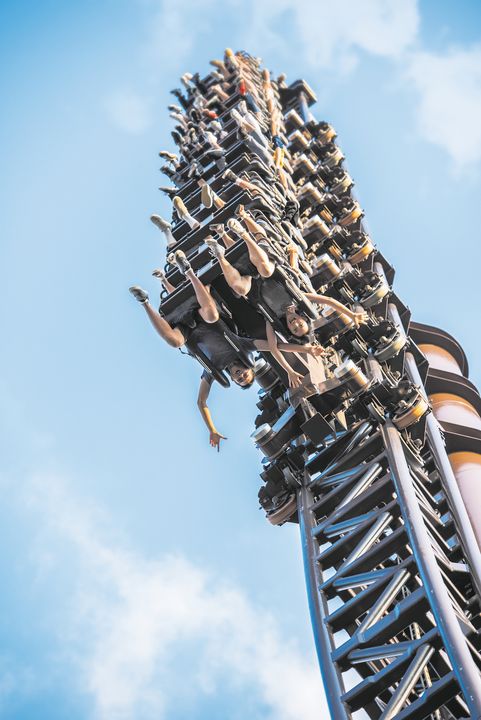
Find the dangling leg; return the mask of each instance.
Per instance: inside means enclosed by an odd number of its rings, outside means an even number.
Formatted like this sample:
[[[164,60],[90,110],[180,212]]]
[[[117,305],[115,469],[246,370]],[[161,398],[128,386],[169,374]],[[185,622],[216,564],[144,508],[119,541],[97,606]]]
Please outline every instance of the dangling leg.
[[[196,276],[184,252],[179,250],[167,257],[168,262],[176,264],[183,275],[189,280],[192,285],[198,302],[200,306],[199,313],[203,320],[208,323],[215,323],[219,318],[217,306],[206,287]]]
[[[185,343],[185,339],[181,331],[177,328],[172,328],[168,322],[150,305],[148,295],[143,289],[137,286],[132,286],[129,290],[138,302],[142,304],[153,326],[162,339],[172,347],[179,348]]]
[[[153,276],[159,279],[164,289],[169,293],[174,292],[176,288],[167,278],[162,269],[157,269],[152,272]]]
[[[225,250],[214,238],[208,237],[205,241],[211,253],[218,261],[227,283],[234,292],[241,296],[247,295],[251,288],[252,281],[252,277],[248,275],[244,276],[234,267],[230,263],[225,257]]]
[[[228,222],[228,226],[245,241],[248,251],[250,261],[256,268],[261,277],[267,278],[272,276],[275,269],[275,265],[269,258],[267,254],[241,225],[239,222],[231,218]]]
[[[219,314],[217,306],[210,293],[201,281],[197,277],[192,269],[191,269],[186,272],[186,276],[192,284],[198,302],[200,306],[199,313],[203,320],[208,323],[215,323],[219,318]]]
[[[185,341],[183,334],[179,329],[171,327],[169,323],[152,307],[148,301],[142,304],[143,305],[150,320],[157,333],[171,346],[175,348],[181,347]]]
[[[236,213],[245,223],[249,231],[255,235],[259,235],[260,234],[267,238],[267,234],[263,226],[259,225],[249,213],[245,210],[243,205],[239,205],[236,209]]]

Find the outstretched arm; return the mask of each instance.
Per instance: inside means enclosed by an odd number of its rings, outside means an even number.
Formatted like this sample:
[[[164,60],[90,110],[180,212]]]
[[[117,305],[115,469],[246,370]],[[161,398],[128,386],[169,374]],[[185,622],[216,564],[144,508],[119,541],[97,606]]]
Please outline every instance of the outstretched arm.
[[[310,354],[314,356],[323,356],[328,352],[320,345],[308,343],[303,344],[287,343],[278,343],[277,346],[280,351],[285,352],[294,352],[301,353]]]
[[[358,311],[354,311],[331,297],[312,293],[305,293],[307,299],[314,303],[321,305],[325,305],[332,308],[338,312],[345,315],[359,324],[366,322],[369,316],[364,310]]]
[[[290,387],[294,388],[300,386],[303,376],[296,372],[285,359],[279,349],[275,332],[271,324],[267,322],[266,325],[266,333],[267,339],[266,341],[256,340],[255,345],[258,350],[270,352],[279,364],[287,373]]]
[[[211,384],[204,378],[202,378],[199,389],[197,404],[205,424],[208,427],[210,436],[209,440],[212,447],[217,447],[218,452],[220,449],[220,443],[221,439],[228,439],[219,433],[216,429],[211,416],[210,411],[207,405],[207,400],[210,392]]]
[[[287,249],[288,258],[290,267],[294,269],[299,269],[299,254],[297,248],[292,242]]]
[[[277,342],[277,350],[284,352],[290,352],[304,354],[310,354],[314,356],[322,356],[328,353],[326,349],[320,345],[308,343],[303,344],[287,343],[281,343]],[[255,345],[258,350],[262,352],[263,351],[271,352],[271,347],[267,341],[256,340]]]

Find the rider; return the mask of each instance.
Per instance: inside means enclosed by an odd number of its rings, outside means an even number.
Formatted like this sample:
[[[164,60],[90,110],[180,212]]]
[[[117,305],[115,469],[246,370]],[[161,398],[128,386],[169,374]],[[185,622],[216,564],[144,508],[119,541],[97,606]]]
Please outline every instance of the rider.
[[[302,382],[302,376],[293,369],[283,356],[281,352],[299,351],[299,347],[280,344],[274,348],[272,337],[273,331],[270,325],[266,326],[266,339],[255,339],[243,338],[234,333],[221,318],[216,304],[209,291],[197,277],[193,271],[184,253],[178,249],[171,259],[192,284],[199,307],[182,317],[175,325],[171,324],[150,305],[148,294],[141,288],[137,286],[130,287],[130,292],[143,306],[153,326],[158,333],[171,347],[179,348],[188,343],[192,346],[198,347],[208,359],[212,367],[219,371],[227,370],[232,380],[241,387],[246,388],[252,385],[255,377],[253,368],[239,357],[239,349],[249,360],[255,351],[270,352],[285,371],[290,387],[296,387]],[[207,404],[207,400],[213,380],[211,372],[203,371],[198,397],[198,406],[203,419],[209,430],[210,443],[212,447],[220,448],[220,440],[225,438],[215,427]],[[317,348],[308,344],[303,346],[303,351],[314,354],[318,352]]]

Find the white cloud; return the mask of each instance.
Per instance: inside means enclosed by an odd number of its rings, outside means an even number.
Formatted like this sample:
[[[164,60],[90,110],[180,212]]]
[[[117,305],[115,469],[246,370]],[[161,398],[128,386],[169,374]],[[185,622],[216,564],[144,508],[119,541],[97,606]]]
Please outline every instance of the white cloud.
[[[398,57],[416,40],[419,23],[418,0],[362,0],[338,0],[334,3],[330,0],[262,0],[253,4],[253,14],[247,35],[257,47],[254,51],[263,53],[267,42],[269,47],[284,48],[286,54],[294,52],[301,55],[312,66],[345,70],[352,68],[359,56],[360,51],[384,57]]]
[[[269,66],[269,57],[275,53],[288,70],[293,54],[313,70],[350,72],[364,54],[393,61],[394,78],[405,77],[416,92],[415,116],[421,138],[447,151],[457,171],[481,162],[481,48],[459,49],[436,55],[419,49],[419,35],[420,13],[418,0],[339,0],[334,3],[329,0],[248,0],[243,5],[237,0],[225,0],[221,8],[216,0],[201,0],[194,4],[189,0],[154,0],[147,3],[150,17],[145,44],[138,54],[144,61],[140,94],[122,90],[108,98],[108,109],[115,123],[128,132],[143,132],[151,123],[149,99],[141,94],[148,88],[151,96],[162,76],[169,74],[171,86],[175,85],[174,74],[195,69],[187,67],[186,62],[197,46],[204,44],[205,61],[221,50],[211,30],[212,22],[222,22],[228,30],[229,42],[242,46],[249,51],[263,55]],[[236,27],[234,20],[237,14],[240,20]]]
[[[179,70],[196,44],[205,40],[205,34],[209,32],[212,22],[219,13],[219,5],[217,0],[167,0],[151,2],[152,12],[148,27],[148,37],[142,53],[147,65],[156,67],[154,80],[167,71],[171,73]],[[205,45],[206,54],[205,63],[209,60],[208,52],[212,49]],[[184,66],[182,73],[190,69]],[[226,0],[229,5],[233,0]]]
[[[229,42],[242,46],[250,52],[264,54],[268,65],[269,53],[275,52],[287,58],[294,53],[312,66],[347,71],[354,66],[362,52],[393,58],[398,57],[416,38],[419,22],[417,0],[362,0],[338,0],[335,4],[328,0],[251,0],[241,4],[238,0],[226,0],[222,5],[216,0],[200,0],[194,4],[191,0],[146,0],[148,20],[145,42],[134,61],[139,67],[139,92],[120,90],[109,97],[107,105],[111,116],[117,126],[129,132],[140,133],[151,125],[149,100],[141,94],[147,91],[152,95],[161,78],[169,76],[171,87],[176,84],[175,76],[188,70],[198,70],[185,65],[194,48],[203,44],[206,66],[208,60],[223,49],[217,36],[212,34],[212,24],[221,21],[226,25]]]
[[[240,589],[228,586],[182,557],[163,557],[156,561],[146,559],[125,550],[117,543],[103,539],[105,519],[95,508],[82,506],[78,499],[70,497],[63,484],[51,478],[41,477],[33,483],[28,493],[29,506],[40,515],[48,530],[42,532],[42,543],[70,545],[69,553],[78,581],[69,627],[60,627],[59,631],[76,650],[75,661],[80,669],[80,680],[94,700],[96,718],[100,720],[147,720],[168,718],[169,708],[179,707],[180,698],[188,696],[195,700],[220,688],[243,693],[245,706],[233,708],[232,718],[254,708],[259,717],[281,720],[315,720],[327,714],[321,691],[321,681],[314,657],[303,658],[294,642],[284,637],[276,621],[265,609],[254,606]]]
[[[417,116],[420,133],[424,139],[441,147],[449,154],[457,170],[461,170],[477,163],[481,160],[481,45],[465,50],[451,50],[445,54],[437,55],[426,52],[419,52],[412,55],[407,65],[407,76],[419,93],[419,103],[417,109]]]
[[[116,126],[129,133],[135,134],[139,134],[143,132],[151,125],[152,121],[150,102],[147,97],[133,91],[125,90],[118,90],[108,96],[105,102],[107,111]]]

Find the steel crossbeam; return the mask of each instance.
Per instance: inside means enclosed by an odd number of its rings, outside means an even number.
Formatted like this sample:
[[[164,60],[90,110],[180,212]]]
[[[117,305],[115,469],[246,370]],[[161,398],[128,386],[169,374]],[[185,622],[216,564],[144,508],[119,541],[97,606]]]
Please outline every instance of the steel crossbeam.
[[[285,308],[294,307],[310,327],[310,340],[323,348],[310,356],[289,350],[289,360],[301,379],[299,387],[289,388],[291,377],[275,352],[261,352],[254,373],[261,388],[253,438],[264,456],[259,500],[271,524],[299,523],[312,629],[332,720],[373,719],[422,720],[481,719],[481,511],[467,507],[468,490],[455,463],[476,467],[481,477],[481,396],[467,378],[467,362],[461,347],[444,331],[412,322],[410,312],[393,290],[394,270],[371,239],[332,125],[313,117],[314,91],[301,79],[288,86],[283,79],[273,80],[251,55],[227,52],[223,61],[214,61],[219,70],[204,77],[185,75],[186,97],[174,90],[187,112],[175,134],[182,154],[168,171],[177,185],[177,213],[169,230],[176,250],[185,252],[200,282],[207,286],[224,316],[244,337],[255,337],[253,315],[268,323],[279,342],[292,341]],[[280,304],[263,295],[242,297],[231,288],[216,254],[211,259],[212,231],[225,238],[223,222],[240,230],[239,238],[227,240],[220,254],[240,273],[253,272],[246,239],[248,227],[256,227],[255,238],[275,265],[273,277],[283,293]],[[166,264],[166,276],[173,290],[164,291],[160,310],[165,320],[175,325],[197,306],[192,287],[184,278],[180,267]],[[198,346],[187,349],[220,384],[229,386],[229,377]],[[463,426],[452,408],[452,396],[464,402],[465,417],[478,417],[470,426]],[[217,197],[218,207],[202,199],[201,182]],[[205,131],[214,114],[209,137],[218,132],[214,154]],[[448,414],[437,420],[433,396]]]

